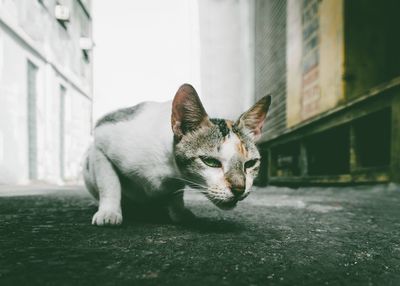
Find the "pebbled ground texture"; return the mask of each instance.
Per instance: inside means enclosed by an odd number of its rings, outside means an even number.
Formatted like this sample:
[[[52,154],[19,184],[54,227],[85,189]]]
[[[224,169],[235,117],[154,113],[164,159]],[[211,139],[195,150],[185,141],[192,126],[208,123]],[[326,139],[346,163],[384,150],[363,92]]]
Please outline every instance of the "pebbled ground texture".
[[[97,227],[91,225],[91,219],[96,210],[96,203],[82,187],[55,188],[47,187],[16,188],[0,187],[0,285],[400,285],[400,188],[394,185],[337,188],[308,188],[292,189],[280,187],[255,188],[252,194],[232,211],[220,211],[199,194],[188,191],[185,197],[188,207],[199,217],[190,224],[177,226],[170,223],[164,213],[156,213],[147,209],[142,212],[126,215],[122,227]]]

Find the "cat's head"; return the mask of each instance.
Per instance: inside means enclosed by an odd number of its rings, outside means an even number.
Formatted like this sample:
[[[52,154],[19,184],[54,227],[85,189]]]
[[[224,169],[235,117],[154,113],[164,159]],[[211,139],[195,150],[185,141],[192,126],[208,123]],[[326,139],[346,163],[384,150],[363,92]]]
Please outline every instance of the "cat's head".
[[[178,90],[173,101],[171,121],[174,138],[175,159],[183,177],[193,187],[200,190],[216,205],[222,209],[233,209],[238,202],[248,196],[255,177],[257,176],[260,164],[260,155],[255,144],[256,140],[260,137],[262,128],[271,102],[271,96],[264,97],[248,110],[242,114],[236,122],[222,119],[210,119],[207,114],[194,88],[188,84],[184,84]]]

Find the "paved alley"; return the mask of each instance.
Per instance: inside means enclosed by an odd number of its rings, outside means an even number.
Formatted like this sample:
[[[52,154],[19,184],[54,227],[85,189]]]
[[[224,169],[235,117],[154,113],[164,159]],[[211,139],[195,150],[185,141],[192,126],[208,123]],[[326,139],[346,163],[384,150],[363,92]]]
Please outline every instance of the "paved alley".
[[[126,218],[122,227],[114,228],[103,228],[90,226],[91,217],[96,210],[96,204],[82,188],[49,188],[33,190],[7,190],[4,186],[0,193],[0,285],[7,285],[348,285],[400,285],[400,190],[394,185],[335,188],[311,188],[295,189],[271,187],[257,189],[233,211],[220,211],[199,194],[189,193],[186,197],[187,205],[199,217],[193,224],[184,226],[171,225],[162,214],[146,218]]]

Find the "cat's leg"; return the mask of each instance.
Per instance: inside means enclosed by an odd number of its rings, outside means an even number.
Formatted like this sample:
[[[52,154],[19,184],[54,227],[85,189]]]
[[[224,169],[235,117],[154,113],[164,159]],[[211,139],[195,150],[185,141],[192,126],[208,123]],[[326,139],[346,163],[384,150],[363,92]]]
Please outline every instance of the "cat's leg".
[[[96,185],[96,181],[93,162],[94,162],[95,158],[95,148],[92,144],[85,155],[85,156],[82,173],[83,173],[83,177],[86,188],[93,196],[97,201],[99,197],[98,189]]]
[[[167,207],[169,216],[171,220],[175,223],[183,223],[192,221],[195,219],[195,215],[188,209],[184,206],[183,193],[184,192],[180,192],[180,193],[175,195],[171,198],[170,199]]]
[[[121,185],[118,177],[111,163],[99,149],[95,148],[93,156],[94,156],[94,164],[93,164],[98,192],[99,200],[99,206],[98,211],[93,215],[92,224],[100,226],[105,225],[118,225],[122,223],[121,200]]]

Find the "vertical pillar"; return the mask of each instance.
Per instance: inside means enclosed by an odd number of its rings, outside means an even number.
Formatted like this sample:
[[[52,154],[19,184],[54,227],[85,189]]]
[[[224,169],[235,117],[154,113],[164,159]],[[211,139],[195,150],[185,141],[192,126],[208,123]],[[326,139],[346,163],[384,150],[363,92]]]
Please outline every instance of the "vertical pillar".
[[[27,64],[27,121],[28,143],[28,157],[29,175],[29,179],[32,181],[38,179],[38,152],[37,140],[38,142],[37,133],[37,75],[38,69],[32,62],[28,61]]]
[[[400,89],[396,89],[395,93],[392,99],[391,123],[391,153],[390,157],[391,165],[391,181],[398,183],[400,183],[400,127],[399,129],[400,123]]]
[[[303,177],[307,176],[308,174],[308,162],[307,153],[307,149],[304,142],[300,142],[299,162],[299,166],[300,176]]]
[[[271,177],[275,176],[276,166],[274,164],[273,156],[272,152],[272,148],[270,147],[268,147],[268,177],[268,181],[269,181]]]
[[[269,158],[269,150],[264,146],[260,146],[260,152],[262,157],[261,161],[260,168],[258,176],[255,181],[254,184],[258,186],[265,186],[268,184],[269,176],[269,171],[270,167]]]
[[[349,135],[350,145],[349,143],[350,151],[349,149],[350,154],[349,158],[350,162],[349,163],[350,169],[350,173],[352,173],[358,168],[359,164],[357,155],[357,144],[356,139],[357,141],[355,129],[354,125],[350,125]]]

